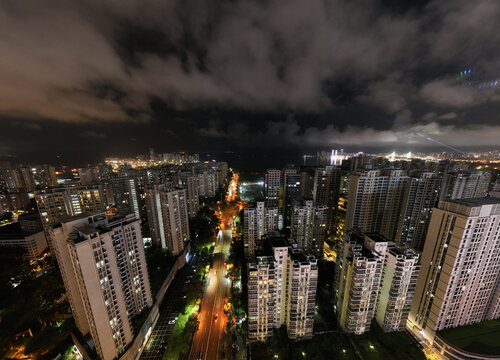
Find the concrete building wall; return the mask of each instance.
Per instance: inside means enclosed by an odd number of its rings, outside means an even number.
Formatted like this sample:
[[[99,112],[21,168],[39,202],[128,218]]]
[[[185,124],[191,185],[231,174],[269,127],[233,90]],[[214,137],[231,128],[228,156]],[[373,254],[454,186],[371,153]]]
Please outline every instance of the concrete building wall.
[[[461,326],[493,318],[498,297],[498,285],[500,270],[500,199],[492,198],[478,198],[458,200],[442,201],[433,213],[422,258],[422,269],[419,276],[409,318],[414,332],[432,343],[436,331],[452,327]]]
[[[411,251],[402,252],[396,249],[390,249],[387,254],[385,260],[376,313],[376,320],[384,332],[398,331],[402,331],[406,328],[406,324],[414,294],[418,274],[420,269],[418,261],[419,257],[415,252]]]
[[[76,323],[82,335],[91,334],[97,354],[104,360],[112,360],[123,354],[133,338],[130,320],[148,306],[152,305],[148,274],[139,222],[133,214],[124,217],[108,219],[103,212],[73,217],[63,221],[62,225],[53,225],[52,230],[57,251],[57,257]]]
[[[179,254],[184,250],[185,244],[190,239],[187,198],[185,189],[170,189],[165,185],[155,185],[147,190],[146,196],[147,200],[147,211],[151,237],[154,244],[170,251],[175,255]]]
[[[0,247],[17,247],[21,248],[25,250],[24,256],[28,259],[36,259],[46,250],[48,246],[45,235],[44,231],[40,231],[33,234],[23,234],[16,237],[8,238],[4,238],[0,239]]]

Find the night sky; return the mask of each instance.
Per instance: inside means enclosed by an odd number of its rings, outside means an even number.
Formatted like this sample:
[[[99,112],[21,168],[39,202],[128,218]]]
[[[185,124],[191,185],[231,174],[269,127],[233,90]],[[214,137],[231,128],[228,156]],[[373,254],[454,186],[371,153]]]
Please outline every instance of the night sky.
[[[136,155],[154,147],[157,152],[178,151],[264,153],[311,152],[317,149],[343,148],[349,151],[439,151],[448,149],[426,139],[432,138],[464,150],[500,148],[500,86],[479,86],[500,79],[500,0],[411,1],[265,0],[113,0],[57,1],[3,0],[0,5],[0,154],[15,154],[21,161],[53,163],[57,160],[78,163],[98,161],[109,155]],[[457,79],[457,74],[466,69],[474,69],[466,79]]]

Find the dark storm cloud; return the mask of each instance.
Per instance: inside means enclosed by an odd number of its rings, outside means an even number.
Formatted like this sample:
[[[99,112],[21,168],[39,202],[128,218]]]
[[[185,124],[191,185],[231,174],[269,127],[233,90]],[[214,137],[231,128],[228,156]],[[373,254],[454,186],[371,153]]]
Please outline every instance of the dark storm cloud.
[[[498,145],[500,130],[500,125],[484,125],[478,124],[470,126],[455,126],[449,122],[450,113],[444,114],[447,123],[443,124],[439,122],[439,117],[434,114],[424,122],[414,121],[411,111],[405,110],[396,115],[393,126],[385,130],[379,130],[366,126],[348,126],[340,130],[332,124],[320,128],[316,127],[308,127],[304,129],[295,119],[289,119],[282,121],[265,122],[259,130],[239,124],[240,129],[235,130],[232,126],[225,130],[218,128],[211,122],[210,127],[199,129],[203,135],[218,138],[226,138],[238,142],[245,147],[259,147],[270,148],[275,147],[277,143],[313,148],[333,146],[341,146],[355,149],[356,146],[373,147],[389,147],[401,144],[405,146],[415,146],[419,148],[436,145],[426,137],[436,138],[447,144],[458,144],[469,147]]]
[[[460,86],[454,76],[459,70],[473,66],[493,78],[500,76],[500,33],[497,26],[500,4],[497,0],[457,1],[432,1],[414,8],[409,1],[395,9],[373,0],[342,1],[330,0],[206,1],[202,0],[80,1],[6,1],[0,3],[0,117],[28,119],[29,125],[48,120],[71,123],[107,124],[161,122],[159,133],[173,137],[183,131],[189,136],[232,139],[236,142],[268,144],[270,139],[279,139],[285,144],[314,146],[360,144],[379,145],[422,142],[422,133],[458,145],[474,145],[499,145],[500,128],[487,118],[494,113],[478,118],[468,118],[469,110],[485,104],[499,105],[500,97],[497,89],[481,90]],[[184,127],[177,121],[158,115],[152,107],[153,98],[179,113],[214,107],[284,115],[279,121],[256,119],[253,123],[212,119],[195,124],[191,118]],[[381,112],[388,121],[379,121],[369,116],[356,118],[356,123],[339,124],[335,116],[336,109],[369,107]],[[285,118],[289,111],[316,114],[331,113],[332,117],[316,125],[298,118]]]
[[[85,138],[89,138],[97,140],[103,140],[107,139],[107,135],[101,132],[94,131],[90,130],[86,130],[81,133],[80,134],[81,137]]]
[[[20,128],[29,130],[40,131],[42,128],[42,126],[38,123],[27,121],[15,121],[11,123],[10,122],[10,126],[16,128]]]

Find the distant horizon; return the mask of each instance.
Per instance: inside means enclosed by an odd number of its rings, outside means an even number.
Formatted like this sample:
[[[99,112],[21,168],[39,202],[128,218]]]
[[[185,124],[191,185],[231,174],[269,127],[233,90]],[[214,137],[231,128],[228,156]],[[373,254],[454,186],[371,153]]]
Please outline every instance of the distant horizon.
[[[285,150],[255,151],[223,151],[199,152],[195,151],[191,152],[187,151],[157,151],[155,148],[155,154],[166,153],[198,153],[200,156],[200,161],[224,161],[228,163],[230,167],[245,170],[253,170],[284,166],[288,164],[303,165],[303,156],[306,155],[316,158],[317,152],[323,151],[340,150],[340,148],[324,148],[316,150],[311,150],[304,152],[297,150],[283,151]],[[14,164],[36,165],[41,164],[48,164],[54,166],[82,167],[102,163],[109,158],[134,159],[143,154],[149,154],[149,148],[145,152],[127,155],[114,155],[104,156],[99,159],[91,161],[81,161],[76,159],[72,160],[64,157],[59,158],[55,157],[52,161],[30,161],[28,157],[20,157],[5,155],[0,155],[0,161],[8,161]],[[402,150],[382,150],[372,149],[368,151],[344,149],[345,152],[350,154],[361,152],[373,156],[378,156],[387,155],[395,151],[399,156],[408,153],[427,155],[432,154],[455,153],[443,147],[444,148],[424,151]],[[480,150],[476,149],[472,150],[462,149],[470,153],[500,152],[499,148],[495,149],[487,148]],[[305,164],[312,165],[310,161],[316,161],[309,158]]]

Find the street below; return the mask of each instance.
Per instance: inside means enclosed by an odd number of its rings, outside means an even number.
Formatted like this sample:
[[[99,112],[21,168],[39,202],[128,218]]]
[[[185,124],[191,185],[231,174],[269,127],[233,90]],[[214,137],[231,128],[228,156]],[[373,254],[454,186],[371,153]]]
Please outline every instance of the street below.
[[[214,251],[213,265],[208,277],[207,284],[203,297],[199,317],[199,327],[193,339],[189,359],[198,360],[196,359],[211,360],[223,359],[221,350],[222,338],[227,320],[224,311],[224,302],[229,290],[230,282],[225,276],[226,272],[225,263],[228,255],[231,242],[232,234],[232,230],[221,230],[218,234]]]
[[[227,322],[227,318],[224,312],[224,304],[230,289],[230,281],[226,276],[226,264],[233,235],[234,223],[234,217],[238,214],[241,209],[241,203],[234,203],[237,198],[238,184],[239,175],[234,173],[226,194],[225,201],[217,206],[216,213],[220,220],[220,230],[217,236],[214,252],[213,263],[208,277],[205,291],[202,299],[201,308],[198,318],[199,322],[199,327],[193,338],[189,356],[189,360],[216,360],[226,358],[228,354],[224,354],[223,349],[224,348],[223,339],[224,332]]]

